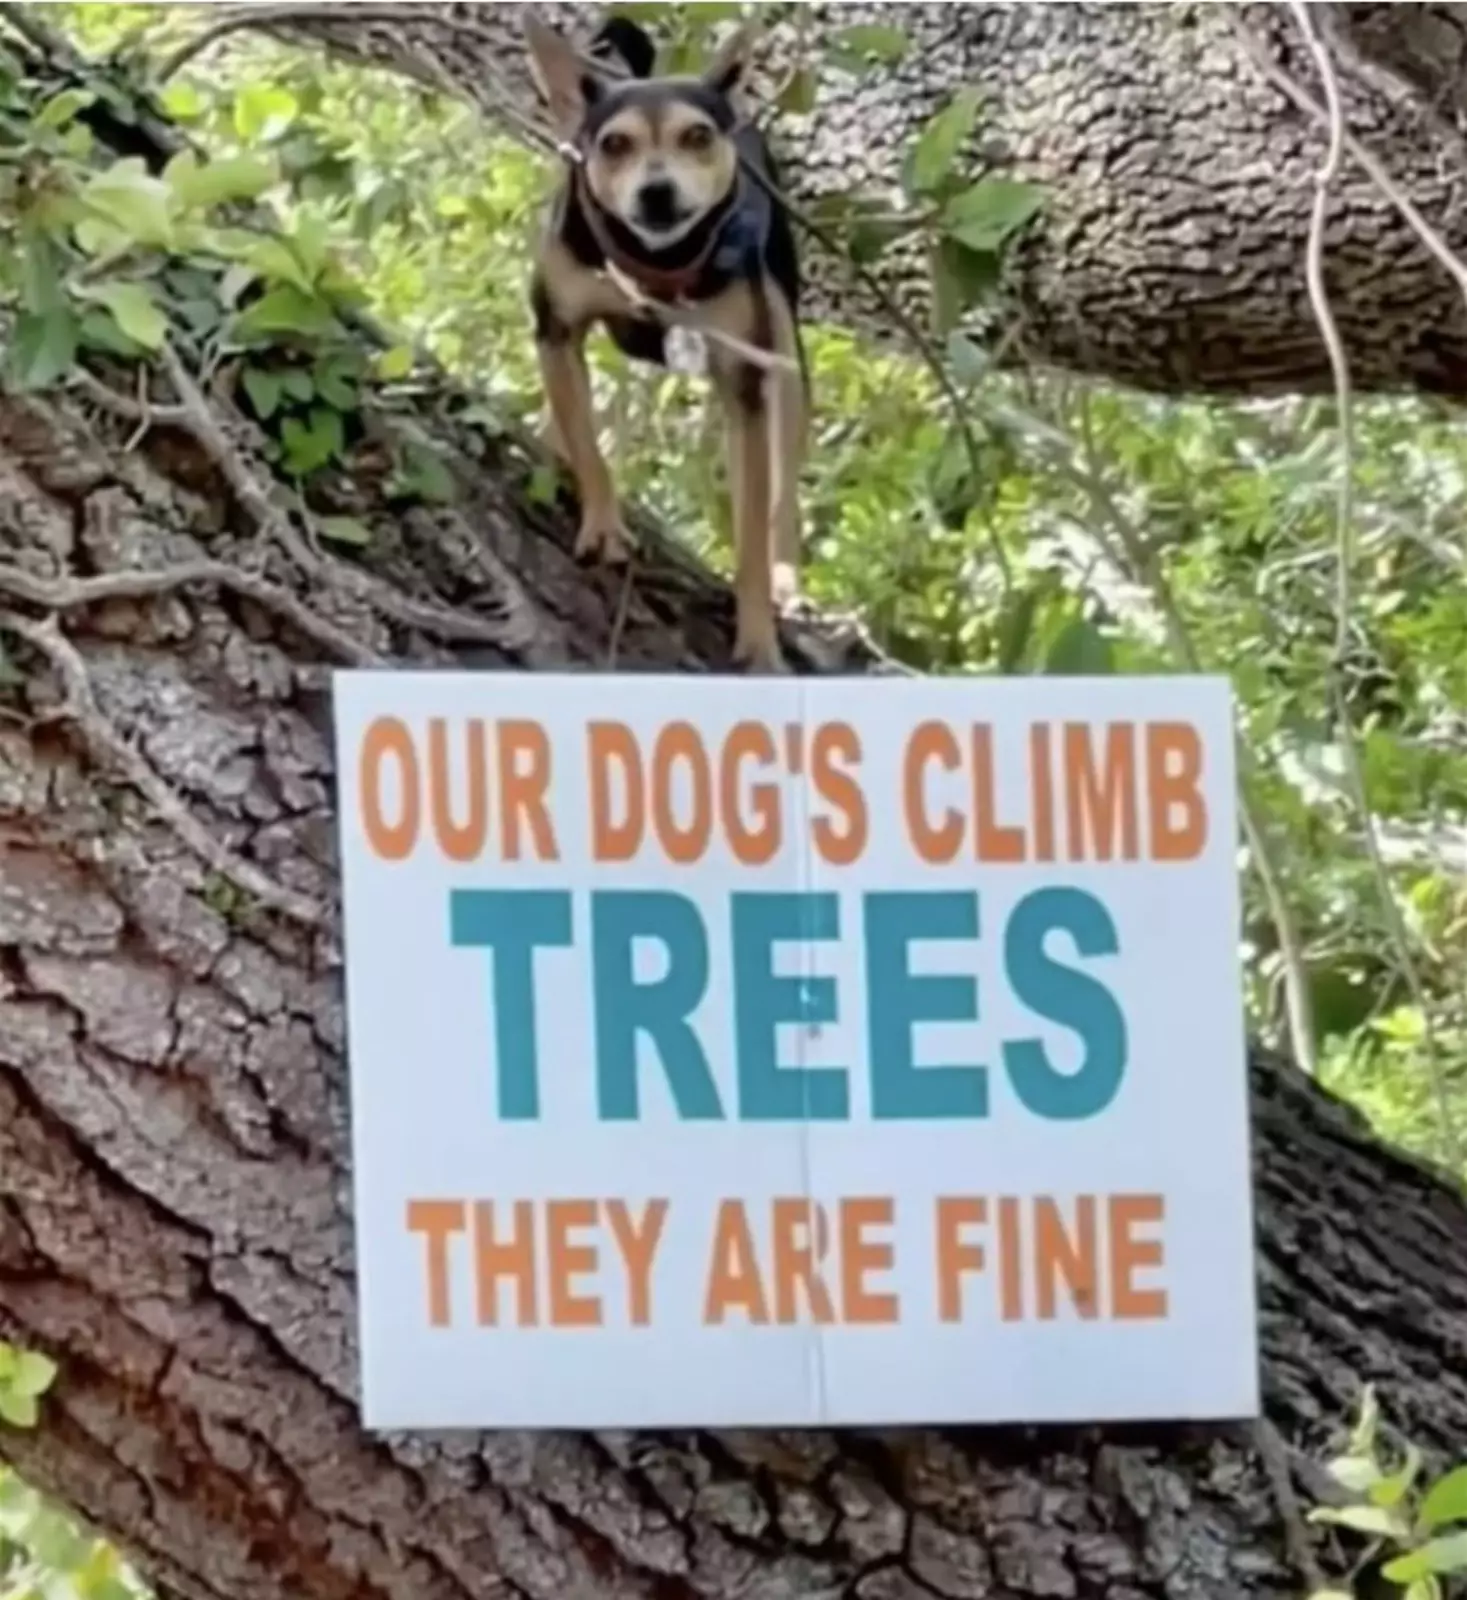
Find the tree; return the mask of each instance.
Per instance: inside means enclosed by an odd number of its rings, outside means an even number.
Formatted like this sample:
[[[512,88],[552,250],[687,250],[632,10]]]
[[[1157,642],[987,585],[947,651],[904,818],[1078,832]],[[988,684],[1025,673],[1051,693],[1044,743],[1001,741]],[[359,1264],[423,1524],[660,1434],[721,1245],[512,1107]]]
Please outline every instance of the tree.
[[[1014,176],[1043,186],[1046,206],[1010,261],[1009,295],[982,322],[1014,357],[1168,392],[1294,392],[1329,388],[1330,369],[1305,292],[1303,264],[1325,98],[1306,43],[1284,4],[1126,6],[1076,2],[1052,6],[961,5],[800,5],[772,34],[766,67],[774,89],[802,62],[808,71],[773,119],[793,198],[810,207],[853,192],[899,194],[901,152],[958,86],[977,86],[983,102],[963,149],[965,170]],[[1351,129],[1454,248],[1467,243],[1455,201],[1462,152],[1461,5],[1352,4],[1310,8],[1330,40]],[[1432,257],[1356,158],[1340,176],[1330,220],[1330,286],[1358,388],[1467,394],[1467,319],[1461,285]],[[540,121],[511,6],[425,7],[342,20],[318,6],[272,6],[271,29],[452,87],[519,135]],[[828,253],[810,252],[817,312],[891,338],[890,313]],[[895,247],[874,264],[873,278],[920,316],[928,309],[930,275],[920,252]],[[596,7],[556,4],[547,13],[585,40],[593,29]],[[218,30],[249,20],[237,11]]]
[[[356,1425],[342,1026],[334,919],[326,663],[392,659],[522,667],[700,666],[725,660],[732,616],[725,590],[658,536],[632,587],[598,587],[573,569],[565,508],[546,504],[522,439],[465,415],[467,398],[439,375],[351,376],[352,467],[292,496],[266,455],[275,438],[236,370],[204,375],[182,321],[166,350],[136,298],[112,286],[108,354],[89,346],[87,378],[56,351],[57,319],[27,324],[23,383],[0,397],[0,630],[6,683],[0,745],[0,1332],[57,1356],[62,1372],[39,1429],[0,1435],[19,1469],[130,1543],[165,1590],[193,1596],[504,1595],[1206,1596],[1296,1596],[1336,1551],[1312,1548],[1295,1500],[1325,1493],[1315,1469],[1368,1377],[1396,1427],[1440,1461],[1467,1437],[1459,1332],[1467,1301],[1467,1212],[1454,1185],[1375,1144],[1358,1117],[1262,1049],[1253,1062],[1267,1429],[741,1436],[368,1439]],[[851,672],[886,667],[862,636],[814,622],[791,629],[811,668]],[[19,94],[33,116],[72,70],[31,22],[27,62],[45,85]],[[251,358],[284,386],[294,328],[263,327]],[[345,326],[312,334],[310,372],[371,336]],[[151,142],[155,133],[104,108],[90,111],[105,137]],[[143,186],[114,215],[119,228],[147,226]]]

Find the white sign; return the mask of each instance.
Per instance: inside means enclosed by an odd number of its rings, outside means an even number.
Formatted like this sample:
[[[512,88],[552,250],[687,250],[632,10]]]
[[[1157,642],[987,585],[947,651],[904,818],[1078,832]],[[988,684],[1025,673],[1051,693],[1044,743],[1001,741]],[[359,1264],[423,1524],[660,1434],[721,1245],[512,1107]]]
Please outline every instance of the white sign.
[[[1222,679],[799,680],[342,672],[335,681],[365,1424],[372,1428],[777,1426],[1242,1418],[1259,1412],[1230,693]]]

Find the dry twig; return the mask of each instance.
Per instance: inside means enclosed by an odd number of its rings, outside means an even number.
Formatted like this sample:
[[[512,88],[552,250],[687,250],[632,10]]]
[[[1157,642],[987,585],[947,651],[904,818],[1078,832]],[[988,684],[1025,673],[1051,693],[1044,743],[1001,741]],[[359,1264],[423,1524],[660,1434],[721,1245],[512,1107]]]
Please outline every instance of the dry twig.
[[[108,573],[86,578],[46,579],[16,566],[0,565],[0,590],[21,602],[59,612],[116,599],[141,599],[159,596],[192,585],[211,585],[230,589],[276,615],[335,658],[359,667],[380,667],[384,660],[281,586],[224,561],[198,560],[162,568]]]

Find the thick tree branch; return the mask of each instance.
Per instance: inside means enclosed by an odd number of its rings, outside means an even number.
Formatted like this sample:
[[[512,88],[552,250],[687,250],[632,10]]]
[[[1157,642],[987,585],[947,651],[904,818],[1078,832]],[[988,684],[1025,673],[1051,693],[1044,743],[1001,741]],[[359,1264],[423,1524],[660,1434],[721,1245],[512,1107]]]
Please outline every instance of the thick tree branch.
[[[990,334],[1021,321],[1024,358],[1163,391],[1271,392],[1328,390],[1331,374],[1310,315],[1301,258],[1323,138],[1284,93],[1257,75],[1236,32],[1240,21],[1257,53],[1308,79],[1308,62],[1282,4],[1148,6],[1071,3],[1039,7],[820,4],[806,23],[817,37],[859,21],[899,22],[914,40],[904,62],[855,74],[824,65],[814,113],[773,119],[792,195],[804,204],[855,185],[875,194],[894,193],[902,148],[956,86],[973,83],[986,95],[969,162],[974,173],[999,169],[1045,185],[1049,203],[1015,257],[1005,300],[984,323]],[[1341,62],[1348,124],[1455,249],[1467,245],[1467,170],[1461,162],[1467,6],[1355,4],[1320,7],[1349,52]],[[1331,225],[1330,290],[1358,389],[1467,395],[1467,317],[1449,279],[1356,163],[1341,171]],[[276,36],[315,43],[441,86],[445,73],[465,97],[517,133],[540,114],[523,65],[515,6],[442,4],[404,9],[268,7],[265,23]],[[809,251],[817,312],[891,338],[891,320],[841,264]],[[886,288],[921,316],[927,303],[924,262],[895,248],[878,269]],[[600,12],[591,5],[549,5],[546,12],[585,35]],[[774,81],[793,30],[773,29],[764,63]]]

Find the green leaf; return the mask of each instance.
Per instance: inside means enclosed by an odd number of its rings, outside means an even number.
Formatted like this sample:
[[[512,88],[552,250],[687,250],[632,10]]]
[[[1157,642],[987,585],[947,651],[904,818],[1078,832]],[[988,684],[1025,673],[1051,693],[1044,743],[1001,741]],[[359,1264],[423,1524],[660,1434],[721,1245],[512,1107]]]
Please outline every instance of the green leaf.
[[[82,348],[133,360],[144,354],[143,348],[123,333],[109,311],[99,308],[88,310],[82,315],[79,330],[79,343]]]
[[[1075,676],[1109,675],[1115,670],[1114,648],[1110,640],[1088,619],[1076,616],[1068,622],[1051,642],[1045,656],[1044,673],[1052,675]]]
[[[206,208],[222,202],[254,200],[276,181],[276,171],[271,163],[258,157],[244,154],[212,160],[201,167],[191,151],[183,151],[170,161],[164,172],[164,177],[183,206],[190,208]]]
[[[938,191],[952,172],[953,164],[974,127],[981,100],[980,92],[972,88],[962,88],[946,107],[931,118],[912,147],[904,172],[904,187],[913,195],[929,195]]]
[[[42,390],[55,383],[71,369],[76,357],[79,334],[78,320],[69,307],[61,306],[39,316],[23,311],[16,318],[13,337],[6,353],[7,368],[12,384],[24,391]]]
[[[1467,1570],[1467,1530],[1432,1540],[1417,1549],[1396,1558],[1382,1567],[1382,1575],[1401,1585],[1433,1574],[1450,1575]]]
[[[290,91],[279,86],[267,84],[250,84],[241,90],[235,101],[233,120],[235,131],[241,140],[249,143],[268,142],[277,138],[289,128],[299,112],[299,102]]]
[[[39,1406],[34,1396],[17,1393],[9,1389],[0,1389],[0,1420],[17,1428],[30,1429],[35,1427],[39,1416]]]
[[[322,537],[336,543],[363,548],[371,542],[371,531],[363,522],[355,518],[344,516],[323,517],[317,525]]]
[[[127,235],[136,244],[165,248],[173,244],[173,192],[167,184],[149,174],[140,158],[128,157],[115,163],[110,169],[93,177],[82,189],[80,198],[87,207]]]
[[[1430,1575],[1431,1571],[1430,1562],[1424,1549],[1416,1549],[1386,1562],[1381,1569],[1381,1574],[1389,1581],[1405,1587]]]
[[[35,226],[26,226],[21,229],[20,274],[20,294],[22,308],[39,316],[65,306],[65,271],[62,257],[55,240]]]
[[[358,405],[360,397],[357,385],[357,373],[340,358],[330,361],[317,363],[313,375],[316,393],[337,410],[347,412],[354,410]]]
[[[240,296],[256,278],[257,274],[254,268],[237,263],[228,268],[220,281],[218,289],[218,299],[225,308],[233,310]]]
[[[330,229],[325,217],[313,210],[300,210],[295,215],[288,243],[314,285],[326,264],[330,246]]]
[[[851,223],[847,239],[848,258],[856,265],[869,265],[876,261],[895,240],[912,231],[915,224],[907,219],[873,215],[855,218]]]
[[[554,467],[538,463],[531,471],[526,487],[527,494],[532,503],[544,506],[553,505],[557,499],[559,488],[559,475]]]
[[[249,238],[247,264],[251,266],[263,277],[293,285],[307,295],[314,294],[315,285],[313,276],[306,271],[296,254],[285,241],[273,238],[257,239]]]
[[[88,1600],[139,1600],[138,1592],[116,1577],[105,1577],[88,1590]]]
[[[376,359],[376,369],[379,376],[386,381],[399,380],[408,376],[413,369],[414,357],[411,347],[406,345],[396,345],[381,353]]]
[[[947,336],[962,319],[965,313],[983,302],[998,282],[998,260],[993,254],[980,254],[951,238],[939,238],[932,254],[934,298],[934,315],[939,335]]]
[[[1345,1455],[1326,1463],[1326,1471],[1342,1486],[1357,1494],[1364,1494],[1381,1480],[1382,1474],[1375,1462],[1367,1457]]]
[[[318,337],[331,329],[336,321],[329,309],[317,298],[290,284],[280,284],[263,295],[240,314],[235,321],[235,330],[241,338],[295,334],[309,338]]]
[[[131,233],[108,220],[94,216],[86,216],[76,222],[73,233],[78,248],[88,255],[100,258],[123,255],[134,243]]]
[[[1467,1520],[1467,1464],[1447,1473],[1433,1483],[1423,1496],[1417,1518],[1423,1529],[1430,1531],[1447,1524]]]
[[[160,98],[162,108],[172,120],[181,121],[193,120],[202,115],[206,104],[197,88],[176,79],[163,89]]]
[[[934,510],[943,527],[951,531],[960,531],[977,502],[981,487],[974,461],[974,451],[964,430],[955,426],[948,431],[928,467],[927,486]]]
[[[1398,1540],[1407,1532],[1398,1517],[1384,1508],[1372,1506],[1348,1506],[1343,1508],[1317,1507],[1309,1512],[1308,1520],[1315,1523],[1343,1526],[1364,1534]]]
[[[76,88],[69,88],[59,92],[44,103],[33,119],[33,125],[39,129],[61,129],[81,111],[95,102],[97,96],[92,91]]]
[[[281,435],[286,470],[293,476],[304,477],[323,466],[341,452],[345,440],[341,415],[327,406],[313,407],[306,421],[288,416],[282,424]]]
[[[1311,1592],[1307,1600],[1356,1600],[1349,1590],[1320,1589]]]
[[[27,1350],[19,1353],[15,1369],[9,1381],[10,1393],[24,1396],[37,1397],[48,1391],[54,1381],[58,1371],[57,1362],[40,1352]]]
[[[155,351],[161,349],[167,337],[170,325],[150,289],[142,282],[118,280],[89,286],[86,290],[86,298],[99,302],[106,307],[123,333],[145,349]]]
[[[863,65],[872,60],[885,64],[893,64],[904,58],[910,42],[904,30],[898,26],[875,24],[858,24],[839,30],[831,39],[828,48],[833,58],[842,64]]]
[[[1044,193],[1038,186],[1007,179],[986,178],[956,196],[944,207],[940,223],[944,232],[970,250],[981,253],[996,251],[1008,237],[1030,220],[1043,205]]]
[[[1423,1464],[1420,1450],[1408,1444],[1404,1462],[1396,1472],[1381,1477],[1367,1489],[1371,1503],[1389,1508],[1399,1505],[1415,1481]]]
[[[988,354],[967,335],[954,331],[947,336],[946,351],[949,366],[958,382],[964,384],[975,384],[989,375],[990,365]]]
[[[814,108],[817,97],[817,81],[815,75],[807,68],[801,67],[794,72],[782,90],[776,103],[780,110],[794,115],[808,115]]]
[[[260,420],[268,420],[278,409],[282,395],[282,384],[280,375],[263,369],[250,367],[243,370],[241,380],[252,407]]]
[[[407,444],[402,448],[394,487],[397,493],[430,502],[449,503],[454,497],[455,488],[453,478],[440,458],[433,452],[414,444]]]
[[[291,369],[282,374],[282,385],[286,395],[302,403],[309,402],[316,393],[314,382],[311,374],[300,369]]]
[[[1373,1456],[1380,1415],[1378,1400],[1373,1385],[1366,1384],[1362,1390],[1359,1419],[1351,1435],[1348,1453],[1354,1455]]]
[[[1019,670],[1028,649],[1041,596],[1037,587],[1030,587],[1019,593],[1006,609],[1000,621],[998,632],[998,671],[1004,675],[1011,675]]]

